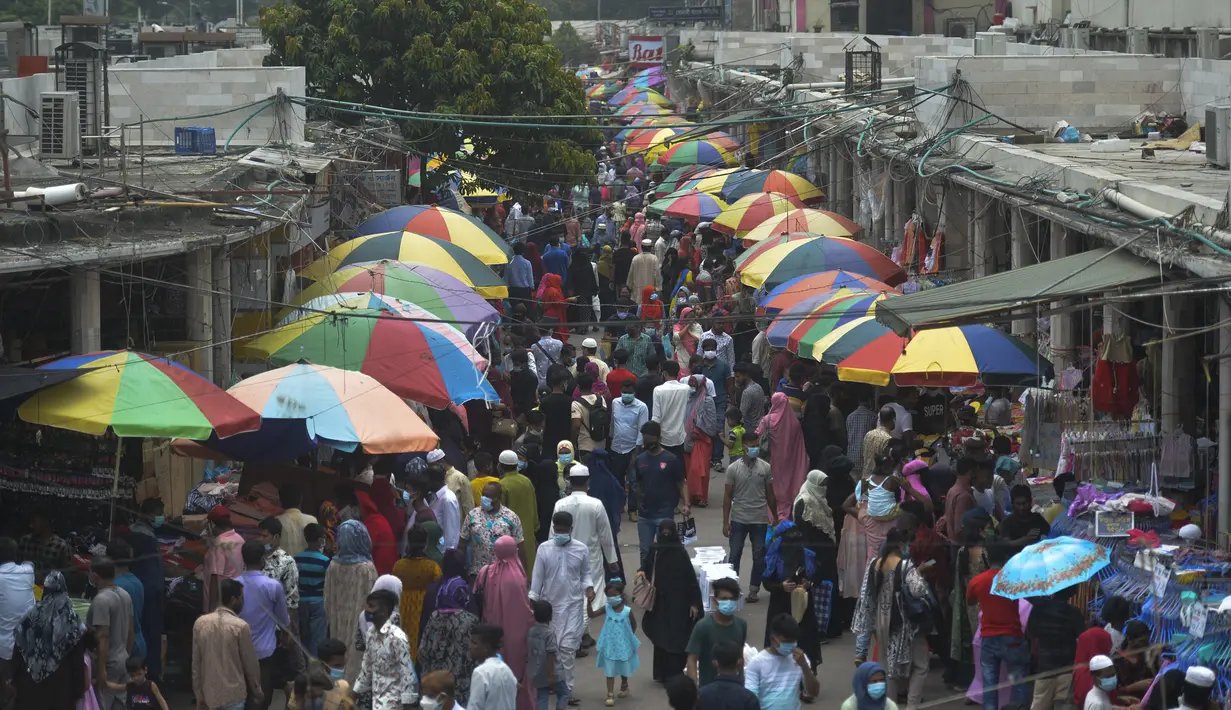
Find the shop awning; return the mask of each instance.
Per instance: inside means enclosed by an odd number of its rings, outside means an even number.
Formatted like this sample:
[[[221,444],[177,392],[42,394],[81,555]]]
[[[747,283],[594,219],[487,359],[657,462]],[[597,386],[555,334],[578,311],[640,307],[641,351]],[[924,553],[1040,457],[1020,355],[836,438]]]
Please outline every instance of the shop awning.
[[[1100,248],[1010,271],[885,300],[877,305],[876,319],[903,336],[918,328],[952,325],[957,321],[983,315],[988,316],[1035,304],[1088,295],[1095,295],[1159,278],[1159,265],[1122,250]]]

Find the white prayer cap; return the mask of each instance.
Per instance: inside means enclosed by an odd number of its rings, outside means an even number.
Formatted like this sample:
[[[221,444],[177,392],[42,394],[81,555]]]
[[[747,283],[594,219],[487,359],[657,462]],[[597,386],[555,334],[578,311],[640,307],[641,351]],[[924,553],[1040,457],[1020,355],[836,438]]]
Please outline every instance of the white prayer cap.
[[[587,337],[582,342],[582,347],[588,349],[597,349],[598,345],[597,341],[593,338]]]
[[[584,465],[578,464],[571,467],[568,472],[568,476],[571,478],[575,477],[588,478],[590,474],[588,467]]]
[[[642,240],[642,246],[648,247],[653,246],[653,240],[647,238]]]
[[[1181,528],[1178,533],[1180,537],[1186,540],[1197,540],[1201,538],[1202,534],[1201,528],[1199,526],[1190,523]]]
[[[1089,662],[1089,670],[1093,672],[1094,671],[1104,670],[1113,666],[1113,662],[1107,655],[1096,655],[1091,658]]]
[[[445,457],[445,453],[440,449],[434,449],[426,455],[426,459],[428,463],[434,463],[443,460]]]
[[[504,450],[499,455],[498,460],[500,464],[513,466],[518,464],[519,460],[518,456],[513,450]]]
[[[1212,687],[1216,680],[1216,675],[1211,669],[1201,666],[1192,666],[1186,672],[1185,677],[1185,681],[1199,687],[1205,688]]]

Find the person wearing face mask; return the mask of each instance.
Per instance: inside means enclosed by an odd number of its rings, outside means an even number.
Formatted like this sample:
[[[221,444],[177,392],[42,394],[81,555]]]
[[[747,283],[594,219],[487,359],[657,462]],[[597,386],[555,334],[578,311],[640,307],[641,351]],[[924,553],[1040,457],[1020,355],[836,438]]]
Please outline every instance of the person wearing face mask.
[[[710,614],[697,622],[690,635],[686,649],[687,656],[686,673],[702,688],[715,681],[721,671],[720,664],[715,663],[714,649],[721,643],[735,643],[742,649],[747,639],[747,623],[745,619],[736,616],[740,595],[739,579],[721,578],[710,583],[713,600]]]
[[[706,376],[698,373],[688,378],[688,385],[691,389],[687,405],[684,424],[686,436],[683,446],[685,451],[685,463],[690,503],[703,508],[708,506],[709,482],[715,438],[721,433],[721,425],[718,416],[714,397],[709,390],[711,383]]]
[[[742,440],[743,456],[733,461],[726,470],[723,504],[723,533],[729,542],[730,551],[729,560],[734,570],[739,573],[746,536],[752,542],[752,563],[751,584],[748,599],[749,603],[757,603],[764,562],[766,533],[770,524],[777,524],[777,505],[772,484],[773,480],[769,463],[760,458],[760,438],[755,430],[744,433]]]
[[[589,552],[586,545],[572,537],[574,518],[570,512],[558,511],[552,515],[553,538],[539,546],[529,592],[530,600],[545,600],[553,606],[552,630],[557,638],[560,678],[571,695],[574,687],[576,654],[581,645],[586,623],[586,604],[595,597],[590,571]]]
[[[268,708],[274,687],[274,677],[276,666],[275,655],[284,629],[289,625],[290,620],[286,607],[286,599],[283,586],[263,573],[266,552],[264,543],[254,540],[244,543],[241,551],[246,570],[238,579],[244,586],[246,603],[239,615],[251,628],[261,674],[261,684],[265,700],[256,707],[260,709]]]
[[[420,699],[419,703],[421,710],[467,710],[455,700],[455,680],[452,673],[448,671],[435,671],[423,676],[420,683]]]
[[[321,669],[333,683],[333,688],[325,693],[322,710],[351,710],[350,695],[350,684],[345,680],[346,646],[340,641],[336,639],[329,639],[324,641],[318,646],[317,655]]]
[[[700,587],[686,551],[679,538],[676,524],[668,518],[656,526],[657,538],[644,558],[640,570],[636,573],[635,584],[651,584],[654,590],[652,607],[645,611],[642,619],[645,637],[653,644],[652,678],[657,682],[663,682],[684,670],[688,655],[688,647],[703,606]],[[708,652],[711,645],[702,643],[701,651]],[[734,595],[738,596],[738,583]]]
[[[897,710],[898,707],[894,700],[886,697],[887,685],[884,669],[877,662],[869,661],[860,664],[855,673],[852,681],[853,695],[844,701],[840,710]]]
[[[402,585],[398,608],[402,629],[406,633],[410,646],[411,659],[417,658],[418,645],[423,606],[427,591],[442,575],[439,564],[428,557],[427,547],[437,547],[438,541],[430,537],[426,528],[419,523],[407,530],[405,537],[406,555],[394,565],[392,574],[400,580]],[[435,538],[440,537],[437,531]]]
[[[619,394],[611,403],[611,434],[610,462],[612,472],[622,487],[626,487],[628,491],[627,504],[630,522],[636,522],[637,497],[636,477],[629,474],[633,469],[632,463],[642,443],[641,429],[649,420],[649,409],[645,403],[635,397],[636,379],[621,380]]]
[[[537,535],[540,525],[538,510],[537,494],[533,483],[526,474],[529,469],[528,462],[521,459],[518,453],[511,450],[503,450],[498,457],[498,474],[503,493],[503,504],[514,513],[522,523],[524,533],[533,540]],[[531,570],[534,564],[534,557],[537,545],[533,542],[520,545],[525,555],[524,569]]]
[[[320,667],[315,667],[299,674],[296,678],[293,685],[293,691],[287,701],[287,710],[326,710],[327,706],[326,696],[330,693],[335,691],[335,682],[331,680],[325,669]]]
[[[298,611],[300,599],[298,567],[293,557],[280,547],[280,539],[283,528],[280,519],[271,516],[264,519],[258,524],[256,540],[265,546],[266,554],[263,571],[266,576],[276,581],[282,586],[286,600],[286,606],[291,619],[292,628],[298,629]],[[297,675],[299,669],[295,669]]]
[[[363,618],[371,625],[364,638],[364,650],[359,672],[352,692],[354,696],[371,694],[373,710],[407,710],[419,701],[418,681],[410,657],[408,639],[399,625],[395,613],[399,600],[392,591],[381,589],[368,594]]]
[[[156,531],[163,527],[166,521],[163,501],[158,498],[149,498],[141,502],[139,510],[140,519],[131,526],[127,539],[133,550],[133,560],[130,565],[130,571],[140,582],[144,590],[144,602],[140,613],[142,629],[149,639],[162,639],[163,611],[165,598],[164,575],[164,565]],[[161,681],[161,652],[147,654],[148,677],[155,682]]]
[[[462,525],[458,548],[464,553],[469,553],[471,576],[475,575],[481,568],[495,559],[495,541],[506,535],[513,538],[519,546],[519,555],[524,566],[526,558],[524,550],[524,535],[522,523],[517,514],[503,504],[503,489],[499,481],[485,485],[480,498],[480,505],[469,512]]]
[[[211,611],[218,599],[217,591],[219,583],[222,579],[236,579],[244,572],[244,565],[241,553],[241,549],[245,541],[232,527],[230,510],[222,506],[215,506],[208,515],[205,531],[209,544],[203,563],[199,570],[203,583],[203,604],[205,612]]]
[[[553,512],[568,512],[573,518],[572,536],[588,547],[590,587],[600,590],[605,580],[605,568],[615,573],[618,569],[619,556],[607,511],[601,500],[590,495],[588,490],[590,474],[588,466],[575,463],[568,472],[571,493],[556,503]],[[590,609],[601,608],[601,600],[595,600]],[[583,647],[593,645],[592,639],[586,638]]]
[[[223,579],[219,584],[219,605],[216,611],[200,616],[194,623],[192,634],[192,684],[198,707],[213,710],[242,710],[246,699],[259,706],[265,698],[261,680],[261,673],[251,627],[239,615],[245,607],[245,586],[235,579]]]
[[[1114,706],[1109,694],[1117,688],[1116,670],[1112,659],[1105,655],[1096,655],[1089,660],[1089,668],[1090,674],[1093,679],[1093,686],[1086,695],[1083,706],[1084,710],[1112,710]]]
[[[770,622],[770,644],[753,658],[745,667],[744,686],[758,697],[762,710],[799,710],[801,704],[799,688],[802,682],[805,695],[815,697],[819,691],[819,683],[811,667],[811,662],[796,642],[799,635],[799,625],[790,614],[780,614]]]

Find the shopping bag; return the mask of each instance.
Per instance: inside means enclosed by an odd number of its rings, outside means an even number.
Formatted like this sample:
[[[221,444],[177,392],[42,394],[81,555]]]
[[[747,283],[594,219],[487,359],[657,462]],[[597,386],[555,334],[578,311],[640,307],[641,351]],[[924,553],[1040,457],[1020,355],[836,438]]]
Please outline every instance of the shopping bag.
[[[677,523],[678,533],[681,540],[684,545],[688,545],[697,542],[697,529],[694,517],[689,516]]]

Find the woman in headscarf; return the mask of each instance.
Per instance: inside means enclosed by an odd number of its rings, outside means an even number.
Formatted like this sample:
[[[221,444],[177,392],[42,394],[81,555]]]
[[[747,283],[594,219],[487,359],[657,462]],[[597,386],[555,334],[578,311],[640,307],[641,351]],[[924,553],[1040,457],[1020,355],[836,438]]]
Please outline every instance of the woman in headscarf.
[[[671,520],[662,520],[658,526],[656,538],[643,561],[637,575],[646,577],[655,589],[653,608],[643,613],[642,630],[653,646],[653,680],[663,682],[675,675],[682,674],[687,660],[686,650],[695,622],[701,618],[703,606],[700,588],[688,554],[679,538],[676,524]]]
[[[378,576],[372,555],[372,542],[366,527],[356,519],[342,522],[338,529],[337,540],[338,550],[326,572],[324,595],[326,616],[330,628],[347,643],[346,679],[353,684],[358,673],[363,654],[354,649],[355,636],[345,630],[354,629],[365,608],[367,597]]]
[[[528,632],[535,622],[527,594],[528,582],[518,554],[518,543],[511,536],[502,536],[495,541],[495,561],[480,569],[474,587],[483,590],[482,622],[497,625],[504,629],[505,639],[501,652],[504,661],[513,672],[519,683],[517,710],[531,710],[535,707],[534,691],[526,681],[528,658]]]
[[[1104,628],[1097,627],[1086,630],[1077,638],[1077,649],[1074,661],[1073,678],[1072,684],[1073,690],[1073,701],[1076,707],[1084,707],[1086,696],[1093,687],[1093,678],[1088,666],[1090,660],[1097,655],[1111,656],[1113,644],[1111,636]],[[1117,704],[1118,698],[1118,688],[1108,693],[1110,699],[1113,705]]]
[[[73,609],[63,574],[56,569],[45,577],[42,597],[20,620],[14,634],[14,688],[21,707],[39,710],[73,710],[86,692],[93,692],[87,680],[87,671],[85,626]]]
[[[534,241],[529,239],[525,241],[525,246],[523,256],[531,263],[534,281],[536,285],[542,280],[543,274],[543,267],[542,258],[538,248]]]
[[[614,269],[614,249],[609,245],[603,245],[595,267],[598,278],[598,293],[603,304],[611,303],[615,300],[613,287]],[[604,313],[604,317],[608,314]]]
[[[814,669],[821,664],[821,636],[818,630],[814,605],[811,601],[812,589],[818,585],[819,577],[816,556],[807,545],[803,530],[786,517],[771,529],[765,555],[765,570],[762,577],[762,586],[769,594],[763,647],[770,647],[770,621],[780,614],[791,614],[799,624],[798,645],[809,658]]]
[[[644,286],[640,295],[641,300],[638,314],[642,321],[646,321],[647,327],[656,328],[658,324],[663,318],[663,302],[658,296],[657,290],[652,286]]]
[[[668,289],[665,293],[670,294],[674,292],[674,288],[680,273],[679,260],[676,251],[672,250],[668,250],[665,254],[660,269],[662,276],[663,289]]]
[[[366,614],[362,614],[358,620],[355,635],[354,650],[361,658],[366,650],[366,639],[374,624],[366,618]],[[381,575],[374,583],[369,593],[374,593],[378,591],[387,591],[400,598],[403,590],[403,584],[397,577],[390,575]],[[362,694],[358,694],[354,710],[373,710],[373,695],[369,692]],[[395,608],[389,620],[396,625],[401,625],[400,611]]]
[[[580,248],[573,253],[568,269],[567,285],[571,298],[569,299],[571,307],[570,311],[574,314],[573,321],[581,322],[593,320],[592,303],[593,297],[599,294],[599,286],[595,270],[595,265],[590,258],[590,253],[588,249]]]
[[[674,358],[683,368],[687,368],[691,357],[697,354],[698,347],[703,331],[700,325],[693,316],[694,308],[687,307],[680,311],[679,321],[674,325],[672,344],[674,352]]]
[[[839,638],[844,630],[849,629],[862,579],[862,566],[847,560],[863,560],[866,553],[866,545],[856,519],[847,515],[843,504],[854,491],[855,483],[851,475],[855,465],[836,446],[829,446],[822,453],[822,468],[827,474],[827,499],[834,516],[834,526],[838,551],[836,559],[839,572],[838,588],[835,592],[835,608],[830,620],[829,631],[830,638]]]
[[[640,246],[646,227],[646,218],[644,212],[637,212],[633,218],[633,223],[629,230],[633,245]]]
[[[781,520],[789,520],[792,514],[793,503],[805,480],[808,469],[808,459],[804,443],[802,429],[785,393],[776,391],[770,398],[770,410],[757,427],[757,431],[764,449],[768,440],[771,467],[774,473],[772,485],[777,503],[777,517]]]
[[[478,621],[477,617],[467,610],[470,603],[470,588],[463,576],[467,566],[465,552],[451,548],[445,555],[444,576],[429,591],[429,599],[425,600],[424,611],[428,616],[422,627],[418,658],[419,676],[442,670],[451,672],[455,679],[455,700],[464,706],[468,703],[471,677],[475,664],[469,653],[469,638],[471,629]]]
[[[565,473],[574,463],[578,463],[574,445],[570,440],[562,440],[557,444],[556,451],[556,462],[557,488],[560,492],[562,498],[567,490],[567,479]],[[554,511],[554,503],[552,508]]]
[[[709,482],[715,438],[721,434],[722,428],[715,407],[714,397],[709,394],[706,376],[698,373],[690,375],[689,384],[692,389],[687,406],[685,418],[685,466],[688,492],[692,504],[705,509],[708,505]]]
[[[462,585],[466,585],[466,574],[468,570],[468,562],[466,554],[454,548],[445,550],[442,556],[441,571],[441,576],[427,588],[422,606],[420,622],[420,630],[421,642],[424,636],[424,629],[429,618],[436,609],[436,601],[442,588],[451,585],[456,585],[459,579]]]
[[[806,547],[814,553],[817,567],[817,583],[812,587],[810,595],[815,614],[817,629],[821,639],[827,637],[837,590],[838,574],[835,522],[827,491],[829,478],[823,471],[814,470],[809,472],[805,483],[794,502],[792,520],[802,533]]]
[[[608,386],[600,377],[600,369],[598,363],[593,360],[589,360],[584,366],[583,371],[594,378],[590,394],[595,394],[600,395],[609,402],[611,398]],[[573,399],[580,399],[582,394],[579,388],[575,387],[572,393]]]
[[[840,710],[898,710],[898,706],[893,699],[887,698],[887,692],[886,676],[883,668],[877,663],[873,661],[866,661],[857,667],[852,681],[853,695],[844,701]]]
[[[394,565],[393,575],[401,581],[402,586],[399,609],[402,628],[405,632],[409,641],[411,659],[416,658],[424,597],[429,586],[437,580],[442,574],[438,563],[430,559],[427,554],[428,547],[437,547],[437,540],[429,538],[427,527],[422,524],[414,524],[406,533],[406,555]]]
[[[378,574],[390,574],[398,558],[398,545],[389,522],[381,513],[369,494],[364,491],[356,491],[361,511],[361,521],[367,530],[372,544],[372,555]]]
[[[541,304],[544,317],[553,318],[557,324],[563,324],[568,322],[568,300],[563,293],[562,280],[558,274],[548,273],[544,277],[541,298]],[[564,343],[568,342],[569,328],[564,325],[556,325],[552,336]]]
[[[626,579],[620,555],[620,545],[618,539],[621,519],[626,499],[626,493],[623,486],[610,470],[610,453],[605,448],[597,448],[592,451],[586,462],[590,472],[590,476],[587,491],[588,495],[601,501],[607,515],[617,555],[615,562],[618,567],[617,575],[622,579]]]
[[[950,649],[951,659],[968,670],[973,670],[973,679],[966,692],[967,699],[980,705],[983,701],[981,670],[979,664],[979,654],[981,650],[980,613],[978,601],[968,601],[963,593],[955,593],[951,595],[952,601],[952,615]],[[954,590],[966,590],[972,578],[989,569],[989,561],[984,547],[987,531],[991,529],[992,519],[986,511],[977,506],[964,514],[961,521],[961,539],[953,542],[959,545],[954,572]]]

